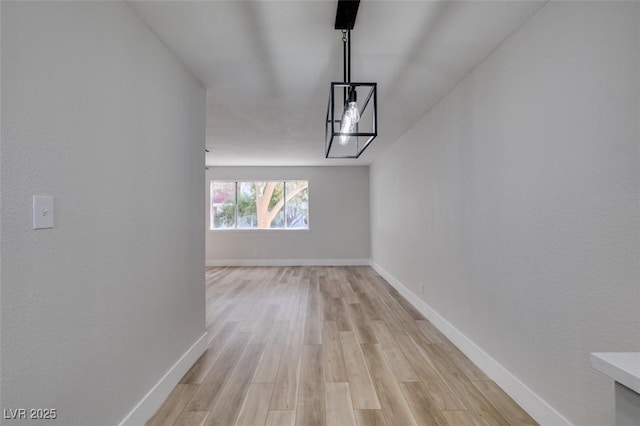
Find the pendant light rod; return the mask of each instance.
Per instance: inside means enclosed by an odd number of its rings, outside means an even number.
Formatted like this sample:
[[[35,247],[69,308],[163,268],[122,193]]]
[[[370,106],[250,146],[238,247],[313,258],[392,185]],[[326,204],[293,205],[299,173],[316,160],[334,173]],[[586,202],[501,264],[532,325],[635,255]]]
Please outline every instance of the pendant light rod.
[[[335,23],[334,28],[337,30],[342,30],[343,52],[343,64],[344,70],[343,74],[344,82],[351,83],[351,31],[354,27],[358,11],[360,0],[338,0],[337,6]]]
[[[347,63],[348,59],[347,47],[348,35],[347,30],[342,30],[343,38],[342,36],[343,48],[343,78],[344,82],[349,82],[348,78],[347,80],[348,70],[347,72],[348,67]]]
[[[347,29],[342,29],[343,55],[343,80],[346,84],[351,82],[351,57],[350,53],[351,49],[350,36],[351,30]],[[345,87],[343,90],[343,102],[345,106],[348,102],[352,94],[350,88],[349,90]]]
[[[347,30],[347,71],[346,82],[351,82],[351,40],[350,36],[351,34],[351,30]]]

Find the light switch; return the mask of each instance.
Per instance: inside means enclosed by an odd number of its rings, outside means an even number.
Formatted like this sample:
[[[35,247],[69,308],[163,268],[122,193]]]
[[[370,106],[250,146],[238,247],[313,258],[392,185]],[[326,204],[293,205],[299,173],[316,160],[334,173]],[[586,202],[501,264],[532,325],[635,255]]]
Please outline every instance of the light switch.
[[[52,196],[33,196],[33,229],[42,229],[53,228],[54,222],[54,204]]]

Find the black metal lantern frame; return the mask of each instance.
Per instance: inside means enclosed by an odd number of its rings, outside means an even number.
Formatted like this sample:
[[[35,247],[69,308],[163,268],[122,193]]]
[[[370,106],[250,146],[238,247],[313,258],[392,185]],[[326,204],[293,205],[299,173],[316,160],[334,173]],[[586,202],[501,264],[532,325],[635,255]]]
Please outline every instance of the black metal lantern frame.
[[[356,159],[363,153],[377,135],[377,83],[345,82],[331,82],[326,119],[325,140],[325,158],[333,158]],[[343,116],[349,102],[356,102],[360,118],[351,131],[343,125]]]

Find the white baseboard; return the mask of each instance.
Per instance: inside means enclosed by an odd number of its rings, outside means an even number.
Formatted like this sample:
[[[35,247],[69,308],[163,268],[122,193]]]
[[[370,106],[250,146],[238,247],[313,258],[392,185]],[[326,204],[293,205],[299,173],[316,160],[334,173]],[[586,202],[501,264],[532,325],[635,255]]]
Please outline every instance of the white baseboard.
[[[210,267],[215,266],[366,266],[370,265],[370,259],[206,259],[206,266]]]
[[[181,357],[164,375],[141,400],[127,415],[119,424],[119,426],[137,426],[144,425],[157,410],[184,375],[204,352],[208,344],[207,333],[205,332]]]
[[[517,403],[538,422],[542,425],[571,425],[571,422],[567,419],[488,354],[426,303],[378,264],[371,260],[370,265],[439,330],[475,364],[497,384]]]

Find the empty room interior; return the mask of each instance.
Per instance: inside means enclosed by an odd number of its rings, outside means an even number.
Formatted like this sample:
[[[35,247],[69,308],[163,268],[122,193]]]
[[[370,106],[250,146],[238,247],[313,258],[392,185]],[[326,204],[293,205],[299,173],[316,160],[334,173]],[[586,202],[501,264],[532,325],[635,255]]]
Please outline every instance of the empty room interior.
[[[81,426],[140,425],[298,426],[523,425],[640,426],[640,1],[282,0],[0,1],[0,10],[0,424]]]

